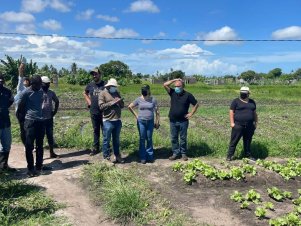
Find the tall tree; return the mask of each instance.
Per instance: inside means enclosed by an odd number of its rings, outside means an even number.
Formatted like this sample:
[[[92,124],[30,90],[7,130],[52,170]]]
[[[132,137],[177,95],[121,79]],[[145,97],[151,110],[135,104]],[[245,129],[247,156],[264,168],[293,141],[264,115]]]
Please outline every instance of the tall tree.
[[[10,81],[10,85],[12,89],[16,88],[18,81],[18,68],[20,64],[20,60],[15,60],[11,57],[7,55],[5,55],[6,57],[6,61],[1,59],[1,63],[3,64],[3,72],[6,78],[4,78],[8,81]]]
[[[258,78],[258,76],[255,71],[249,70],[245,72],[242,72],[240,76],[239,77],[243,79],[249,83],[253,81]]]
[[[76,63],[75,62],[71,64],[71,72],[74,76],[77,72],[78,68]]]
[[[268,75],[269,78],[277,78],[281,76],[282,74],[282,70],[279,68],[275,68],[269,72]]]
[[[100,70],[106,78],[112,76],[117,78],[126,77],[132,77],[132,73],[128,65],[120,61],[109,61],[108,63],[102,64],[99,67]]]

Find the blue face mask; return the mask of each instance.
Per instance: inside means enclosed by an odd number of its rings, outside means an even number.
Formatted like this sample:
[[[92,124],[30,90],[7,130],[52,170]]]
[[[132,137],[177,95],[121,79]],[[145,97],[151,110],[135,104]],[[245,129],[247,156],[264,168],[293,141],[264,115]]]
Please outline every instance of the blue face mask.
[[[178,95],[179,94],[182,92],[182,88],[178,87],[175,87],[175,91]]]
[[[115,93],[117,90],[117,88],[115,87],[110,87],[109,92],[111,93]]]

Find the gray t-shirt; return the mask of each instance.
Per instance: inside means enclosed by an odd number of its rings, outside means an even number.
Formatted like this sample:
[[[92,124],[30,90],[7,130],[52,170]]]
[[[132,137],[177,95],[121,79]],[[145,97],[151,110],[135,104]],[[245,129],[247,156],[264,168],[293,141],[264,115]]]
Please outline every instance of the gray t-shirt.
[[[133,105],[138,107],[138,119],[146,120],[150,120],[154,119],[154,112],[157,107],[157,101],[154,97],[150,97],[148,100],[144,100],[142,97],[138,97],[133,103]]]

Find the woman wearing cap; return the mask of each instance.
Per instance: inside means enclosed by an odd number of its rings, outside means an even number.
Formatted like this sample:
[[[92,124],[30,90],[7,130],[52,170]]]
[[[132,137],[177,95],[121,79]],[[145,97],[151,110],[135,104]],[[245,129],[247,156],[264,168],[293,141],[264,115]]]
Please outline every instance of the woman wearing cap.
[[[243,137],[244,156],[252,160],[256,160],[252,157],[250,147],[253,135],[257,125],[258,119],[256,111],[256,105],[255,101],[249,98],[250,91],[248,87],[241,87],[240,92],[240,97],[233,100],[231,105],[229,114],[230,118],[230,125],[232,129],[231,134],[231,140],[229,146],[227,158],[228,162],[229,161],[233,160],[233,156],[235,152],[236,147],[241,137]]]
[[[153,148],[152,137],[154,128],[159,128],[159,111],[156,99],[151,96],[150,87],[149,85],[144,85],[141,89],[141,93],[142,95],[129,105],[128,108],[136,118],[140,138],[139,141],[139,153],[142,165],[143,163],[144,165],[147,161],[152,162],[153,160]],[[138,115],[134,110],[135,107],[138,107]],[[154,111],[156,116],[155,123],[154,122]],[[146,141],[146,146],[145,144]]]
[[[110,156],[109,146],[111,137],[112,136],[113,147],[115,158],[113,162],[123,163],[124,161],[121,157],[119,148],[120,140],[120,133],[122,125],[121,120],[121,110],[124,106],[123,98],[121,98],[120,94],[117,89],[118,85],[116,79],[111,78],[105,86],[104,85],[105,89],[100,93],[98,98],[98,102],[100,109],[103,114],[103,156],[105,160],[111,161]]]

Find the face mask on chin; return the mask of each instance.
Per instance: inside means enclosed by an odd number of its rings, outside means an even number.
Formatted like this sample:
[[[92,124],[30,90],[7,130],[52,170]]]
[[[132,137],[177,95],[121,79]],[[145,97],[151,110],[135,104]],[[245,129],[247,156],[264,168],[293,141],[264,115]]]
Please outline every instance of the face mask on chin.
[[[175,91],[178,95],[179,94],[182,92],[182,88],[178,87],[175,87]]]
[[[241,99],[245,99],[248,98],[249,94],[245,93],[240,93],[240,97]]]

